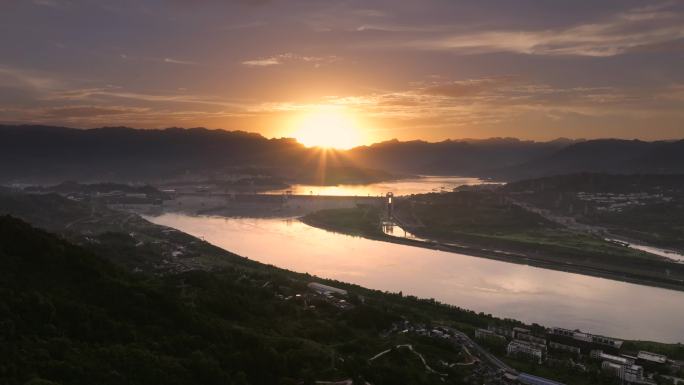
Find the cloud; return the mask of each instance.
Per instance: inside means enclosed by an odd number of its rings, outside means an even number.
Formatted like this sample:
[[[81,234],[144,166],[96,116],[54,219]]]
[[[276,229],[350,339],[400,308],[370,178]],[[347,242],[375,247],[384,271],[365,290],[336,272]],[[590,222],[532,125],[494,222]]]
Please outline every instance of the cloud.
[[[410,127],[414,129],[440,129],[447,130],[454,127],[464,128],[491,125],[516,124],[524,120],[565,122],[580,118],[595,121],[602,119],[647,119],[655,116],[677,118],[684,118],[684,85],[679,83],[660,86],[642,87],[563,87],[530,81],[516,76],[499,76],[486,78],[449,81],[440,83],[420,84],[408,89],[373,93],[365,95],[327,98],[324,103],[335,105],[341,105],[367,117],[392,121],[395,127]],[[261,111],[290,111],[307,110],[311,106],[289,103],[263,105]]]
[[[180,60],[171,58],[165,58],[162,60],[166,63],[182,65],[198,65],[198,62]]]
[[[314,65],[315,68],[325,64],[329,64],[340,60],[340,58],[334,55],[320,56],[308,56],[291,53],[285,53],[267,57],[243,61],[242,64],[249,67],[266,67],[294,63],[310,63]]]
[[[282,64],[277,57],[269,57],[271,58],[266,58],[251,60],[247,60],[242,62],[243,65],[254,67],[261,67],[272,66]]]
[[[118,54],[119,58],[123,60],[130,60],[134,61],[147,62],[162,63],[180,65],[191,66],[200,65],[200,63],[195,61],[177,59],[170,57],[161,57],[139,56],[131,55],[127,53],[123,53]]]
[[[169,103],[191,104],[211,106],[226,108],[243,108],[243,104],[220,98],[203,95],[196,95],[183,92],[173,93],[147,93],[128,91],[118,87],[108,87],[73,89],[52,93],[48,99],[55,101],[87,101],[109,102],[123,99],[141,102],[171,104]]]
[[[146,108],[113,106],[104,107],[94,106],[64,106],[62,107],[55,107],[44,110],[44,116],[51,118],[83,118],[105,116],[118,115],[136,113],[145,113],[150,110]]]
[[[533,55],[567,55],[605,57],[623,54],[639,48],[655,45],[665,46],[684,38],[684,12],[678,9],[672,8],[670,4],[639,8],[620,13],[602,22],[581,24],[567,28],[540,30],[496,30],[471,33],[443,34],[434,38],[410,40],[399,45],[417,49],[454,51],[466,54],[477,54],[501,52],[508,52]]]
[[[58,88],[64,85],[62,81],[51,76],[39,72],[26,70],[3,66],[0,65],[0,85],[11,86],[19,86],[28,87],[38,91]]]
[[[426,87],[419,92],[430,95],[453,97],[459,97],[472,96],[483,93],[483,92],[503,87],[512,83],[515,79],[515,77],[509,76],[497,77],[456,81],[449,83],[436,84]]]

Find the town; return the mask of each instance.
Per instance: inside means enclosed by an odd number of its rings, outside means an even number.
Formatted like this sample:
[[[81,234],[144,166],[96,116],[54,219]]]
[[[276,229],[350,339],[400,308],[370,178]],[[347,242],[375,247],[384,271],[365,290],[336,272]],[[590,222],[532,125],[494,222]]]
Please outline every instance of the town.
[[[465,379],[470,383],[513,385],[517,384],[532,385],[563,385],[563,383],[525,372],[520,369],[528,364],[538,368],[553,368],[564,367],[580,373],[599,371],[601,376],[614,378],[614,383],[642,385],[678,384],[684,380],[672,374],[681,373],[684,362],[668,358],[664,355],[643,350],[633,351],[622,340],[575,330],[571,330],[558,327],[545,328],[535,324],[532,328],[499,324],[491,324],[486,328],[463,331],[447,324],[435,323],[431,324],[415,323],[403,318],[381,333],[381,337],[387,339],[393,336],[417,336],[451,344],[460,352],[457,356],[458,362],[439,359],[430,360],[410,343],[403,343],[379,352],[367,360],[372,362],[395,350],[407,350],[416,356],[424,366],[426,372],[445,378],[449,375],[441,371],[456,367],[472,367],[472,374]],[[354,308],[353,302],[363,302],[363,296],[355,297],[355,301],[347,301],[352,294],[346,290],[316,282],[309,282],[307,286],[308,292],[285,296],[281,294],[275,295],[282,300],[296,300],[301,302],[303,307],[312,310],[316,309],[316,303],[327,303],[342,311]],[[323,382],[316,383],[342,384],[347,382]]]

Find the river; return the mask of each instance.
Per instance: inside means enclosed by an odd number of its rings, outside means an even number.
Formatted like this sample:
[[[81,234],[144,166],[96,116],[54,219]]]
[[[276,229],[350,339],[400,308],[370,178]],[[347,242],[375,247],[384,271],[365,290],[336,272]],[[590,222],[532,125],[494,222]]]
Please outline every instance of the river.
[[[265,192],[268,194],[283,194],[289,191],[295,195],[349,196],[383,196],[388,192],[392,192],[397,196],[401,195],[420,194],[434,192],[446,191],[450,192],[457,187],[465,185],[477,185],[485,183],[482,179],[476,178],[448,176],[421,176],[421,177],[369,184],[323,186],[297,184],[285,189],[274,190]]]
[[[370,288],[431,298],[472,310],[549,326],[557,326],[620,338],[652,340],[663,342],[684,342],[684,292],[675,291],[523,265],[404,245],[370,240],[326,231],[309,226],[295,219],[231,218],[164,214],[156,217],[146,217],[152,222],[174,228],[204,239],[212,244],[254,260],[288,269],[357,284]]]

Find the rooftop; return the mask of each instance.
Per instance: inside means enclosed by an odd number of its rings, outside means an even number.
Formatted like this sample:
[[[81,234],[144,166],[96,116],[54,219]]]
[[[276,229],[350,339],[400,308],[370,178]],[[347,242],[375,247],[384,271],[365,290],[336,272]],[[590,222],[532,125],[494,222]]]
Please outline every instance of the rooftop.
[[[343,289],[337,288],[319,283],[315,282],[310,282],[307,286],[311,289],[320,293],[337,293],[343,295],[347,295],[347,291]]]
[[[659,363],[663,363],[667,362],[667,357],[663,355],[658,354],[646,351],[639,351],[637,357],[637,358],[648,361]]]

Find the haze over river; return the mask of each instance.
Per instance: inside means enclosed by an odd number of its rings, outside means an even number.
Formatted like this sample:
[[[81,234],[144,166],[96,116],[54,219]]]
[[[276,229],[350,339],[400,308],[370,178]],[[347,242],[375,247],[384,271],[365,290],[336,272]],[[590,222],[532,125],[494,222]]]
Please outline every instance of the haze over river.
[[[178,214],[164,214],[157,217],[146,217],[152,222],[174,228],[204,239],[217,246],[254,260],[288,269],[357,284],[370,288],[431,298],[468,309],[550,326],[558,326],[621,338],[652,340],[664,342],[684,342],[684,292],[657,288],[457,254],[348,236],[311,227],[295,219],[266,219],[193,216]]]

